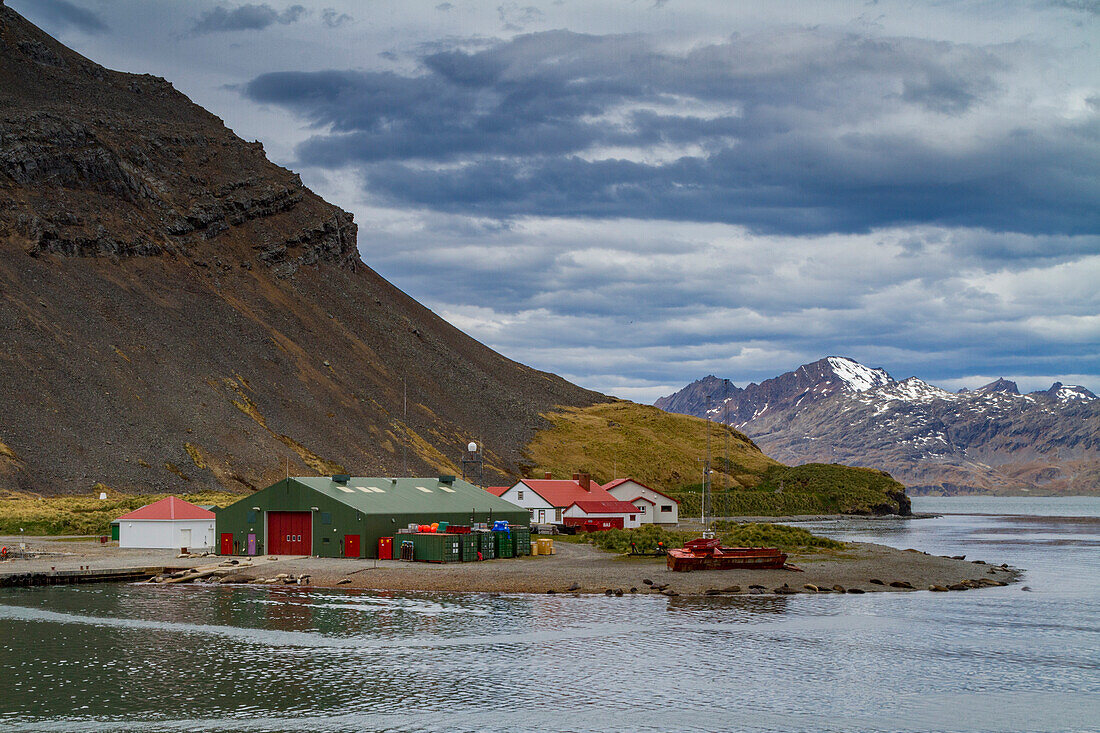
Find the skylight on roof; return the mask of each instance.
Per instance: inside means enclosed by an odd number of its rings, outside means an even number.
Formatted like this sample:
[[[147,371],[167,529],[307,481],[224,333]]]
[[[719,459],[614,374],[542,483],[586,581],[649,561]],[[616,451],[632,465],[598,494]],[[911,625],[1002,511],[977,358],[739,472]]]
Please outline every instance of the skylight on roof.
[[[368,489],[375,493],[384,493],[386,492],[382,489],[378,487],[373,486],[369,486]]]
[[[345,493],[354,493],[353,490],[347,487],[338,485],[336,488]]]
[[[443,491],[449,493],[456,493],[454,489],[444,485],[440,485],[438,488]]]
[[[423,486],[416,486],[417,489],[425,493],[432,493],[431,489],[428,488]]]
[[[360,486],[356,486],[355,488],[359,491],[363,493],[373,493],[371,489],[366,487]]]

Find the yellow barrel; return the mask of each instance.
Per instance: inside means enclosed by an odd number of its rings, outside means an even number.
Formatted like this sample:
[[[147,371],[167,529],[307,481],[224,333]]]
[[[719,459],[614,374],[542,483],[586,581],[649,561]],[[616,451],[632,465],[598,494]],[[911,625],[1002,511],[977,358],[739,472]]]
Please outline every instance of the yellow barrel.
[[[539,538],[537,541],[539,555],[550,555],[554,554],[553,545],[553,538]]]
[[[536,556],[540,554],[540,546],[537,541],[531,541],[530,546],[531,544],[531,551],[530,553],[532,556]]]

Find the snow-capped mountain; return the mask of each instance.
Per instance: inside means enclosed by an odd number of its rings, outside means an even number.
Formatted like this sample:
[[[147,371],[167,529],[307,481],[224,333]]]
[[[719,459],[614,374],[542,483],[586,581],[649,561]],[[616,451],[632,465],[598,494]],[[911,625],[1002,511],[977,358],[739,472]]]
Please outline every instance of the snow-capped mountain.
[[[835,462],[885,469],[915,493],[1100,493],[1100,399],[1086,388],[1055,383],[1049,390],[1020,394],[1016,384],[1002,378],[973,391],[950,392],[913,377],[898,381],[881,369],[873,369],[844,357],[829,357],[742,389],[712,375],[656,402],[657,407],[730,423],[751,436],[768,454],[786,463]]]

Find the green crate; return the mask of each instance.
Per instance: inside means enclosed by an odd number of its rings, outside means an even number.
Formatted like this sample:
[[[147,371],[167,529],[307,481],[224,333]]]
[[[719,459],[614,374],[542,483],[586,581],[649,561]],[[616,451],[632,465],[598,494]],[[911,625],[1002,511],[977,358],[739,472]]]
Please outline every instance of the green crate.
[[[461,560],[464,562],[477,561],[477,557],[479,549],[479,540],[477,536],[473,534],[456,534],[460,542],[460,548]]]
[[[530,550],[531,534],[529,526],[521,525],[510,525],[509,528],[512,535],[515,557],[530,555]]]
[[[493,533],[489,532],[478,532],[476,535],[478,539],[479,547],[483,560],[488,560],[495,559],[496,555]]]
[[[458,535],[431,533],[419,533],[411,535],[401,535],[402,540],[409,539],[414,543],[414,557],[415,561],[438,562],[457,562],[461,560],[461,544]]]
[[[513,537],[508,532],[498,531],[493,532],[495,553],[497,558],[510,558],[515,556],[515,546]]]

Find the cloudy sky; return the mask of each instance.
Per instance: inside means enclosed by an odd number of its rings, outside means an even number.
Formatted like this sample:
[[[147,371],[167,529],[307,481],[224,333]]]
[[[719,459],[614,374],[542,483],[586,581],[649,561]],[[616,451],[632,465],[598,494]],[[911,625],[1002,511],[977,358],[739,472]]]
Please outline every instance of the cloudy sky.
[[[915,375],[946,388],[974,387],[1004,375],[1033,390],[1057,380],[1100,390],[1100,7],[1098,0],[1026,0],[743,3],[683,0],[604,0],[262,3],[124,0],[6,0],[12,6],[67,44],[109,67],[164,76],[246,139],[262,140],[271,158],[300,172],[307,185],[357,216],[360,252],[368,264],[451,322],[508,356],[613,395],[648,402],[710,372],[743,386],[828,355],[846,355],[902,378]]]

